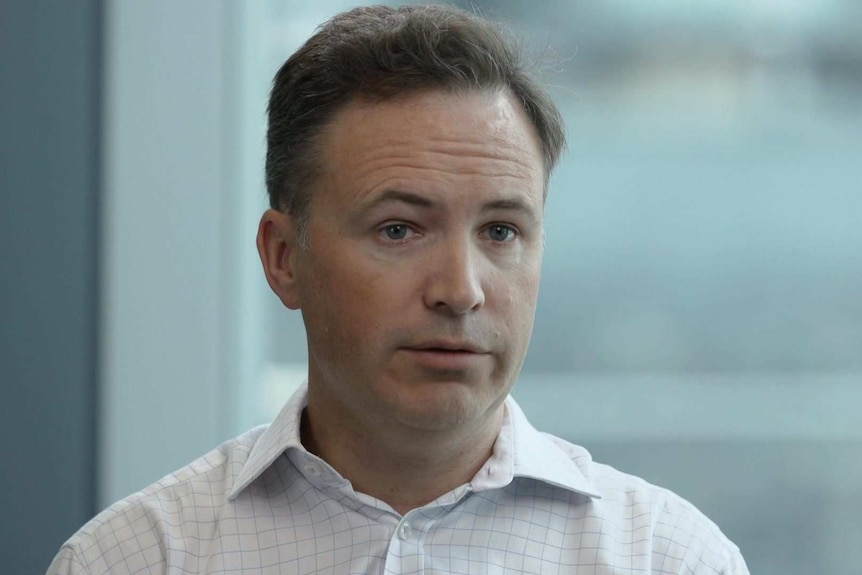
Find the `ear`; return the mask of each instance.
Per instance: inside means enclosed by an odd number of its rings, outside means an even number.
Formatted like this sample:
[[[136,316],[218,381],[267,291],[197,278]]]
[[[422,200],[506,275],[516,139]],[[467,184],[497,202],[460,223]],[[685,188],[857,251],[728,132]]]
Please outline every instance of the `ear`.
[[[257,249],[270,287],[286,307],[294,310],[300,308],[300,300],[297,286],[296,275],[297,233],[295,219],[289,215],[274,209],[269,209],[261,216],[257,237]]]

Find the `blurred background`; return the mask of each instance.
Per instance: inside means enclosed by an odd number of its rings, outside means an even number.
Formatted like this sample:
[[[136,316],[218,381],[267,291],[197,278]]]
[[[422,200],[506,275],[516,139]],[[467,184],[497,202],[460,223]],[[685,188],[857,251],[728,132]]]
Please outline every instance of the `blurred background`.
[[[854,0],[628,0],[498,0],[461,3],[508,23],[525,38],[567,120],[570,147],[552,182],[546,214],[547,250],[534,338],[515,396],[536,426],[588,447],[596,459],[672,489],[697,505],[741,548],[752,572],[765,575],[862,573],[854,552],[862,538],[862,133],[862,4]],[[268,291],[253,247],[257,220],[267,203],[262,179],[266,97],[273,73],[319,23],[355,2],[270,0],[18,1],[0,3],[0,449],[4,468],[0,478],[0,561],[8,573],[42,572],[63,541],[98,511],[250,427],[270,420],[304,375],[306,356],[302,322]]]

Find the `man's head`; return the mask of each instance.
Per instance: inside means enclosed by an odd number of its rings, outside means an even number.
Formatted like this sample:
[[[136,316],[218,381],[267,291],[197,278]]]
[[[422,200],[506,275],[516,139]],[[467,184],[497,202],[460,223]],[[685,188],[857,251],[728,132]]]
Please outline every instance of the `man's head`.
[[[534,81],[524,61],[523,53],[508,34],[494,23],[452,7],[431,5],[395,8],[380,6],[357,8],[339,15],[323,25],[282,67],[275,76],[269,104],[269,125],[267,137],[266,184],[271,207],[291,214],[299,225],[300,239],[305,240],[305,223],[313,180],[325,169],[321,162],[319,140],[338,111],[354,100],[377,102],[427,91],[459,93],[506,89],[522,108],[541,141],[545,184],[565,145],[564,132],[559,112],[544,90]]]
[[[559,155],[564,138],[555,107],[516,64],[517,56],[494,26],[450,8],[412,8],[397,10],[381,7],[354,10],[331,21],[287,62],[276,78],[270,109],[268,179],[274,207],[262,217],[257,244],[270,285],[288,309],[301,309],[309,342],[309,414],[358,434],[385,427],[485,432],[499,421],[499,407],[519,373],[531,335],[541,268],[544,197],[548,173]]]

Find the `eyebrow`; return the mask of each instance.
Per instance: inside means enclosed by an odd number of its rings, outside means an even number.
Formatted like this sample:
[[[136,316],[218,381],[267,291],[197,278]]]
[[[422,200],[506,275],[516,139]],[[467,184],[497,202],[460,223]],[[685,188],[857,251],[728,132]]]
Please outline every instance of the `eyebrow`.
[[[412,193],[399,190],[387,190],[369,202],[360,207],[360,212],[367,212],[383,204],[395,202],[400,202],[421,207],[430,208],[434,206],[434,202],[422,196]]]
[[[436,202],[417,194],[400,190],[387,190],[369,202],[361,206],[359,212],[366,213],[383,204],[395,202],[399,202],[425,208],[435,208]],[[493,200],[484,204],[481,208],[481,212],[498,211],[513,211],[522,212],[534,219],[538,216],[533,206],[519,198]]]
[[[536,217],[536,212],[532,205],[520,199],[502,199],[489,202],[483,205],[482,210],[483,212],[492,211],[519,211],[524,213],[531,217]]]

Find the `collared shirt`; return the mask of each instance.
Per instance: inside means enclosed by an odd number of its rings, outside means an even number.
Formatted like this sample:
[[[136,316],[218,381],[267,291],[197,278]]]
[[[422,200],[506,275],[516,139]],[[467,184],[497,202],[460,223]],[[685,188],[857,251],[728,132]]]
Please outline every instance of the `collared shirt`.
[[[490,459],[470,482],[403,516],[381,500],[353,490],[350,482],[302,446],[299,433],[301,414],[307,403],[307,389],[303,386],[284,407],[271,426],[253,429],[138,493],[116,503],[92,519],[61,548],[47,575],[141,573],[406,574],[420,573],[649,574],[743,575],[749,573],[737,548],[690,503],[668,491],[594,461],[585,449],[534,429],[511,397],[506,400],[503,424]]]

